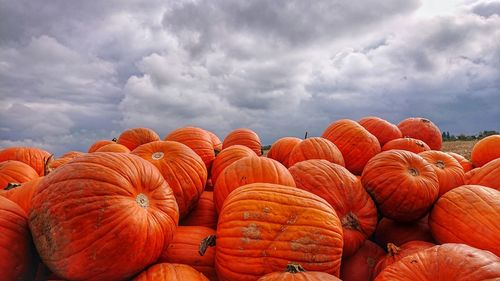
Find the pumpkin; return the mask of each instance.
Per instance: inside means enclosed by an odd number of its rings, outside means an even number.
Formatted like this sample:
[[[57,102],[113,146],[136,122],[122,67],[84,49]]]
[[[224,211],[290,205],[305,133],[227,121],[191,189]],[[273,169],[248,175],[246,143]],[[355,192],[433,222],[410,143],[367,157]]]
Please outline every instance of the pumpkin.
[[[489,187],[500,191],[500,158],[498,158],[489,162],[483,166],[479,168],[474,169],[467,177],[466,183],[472,185],[480,185]]]
[[[210,228],[199,226],[179,226],[174,235],[173,239],[166,249],[162,253],[158,261],[156,262],[161,263],[165,262],[170,263],[175,263],[189,265],[206,276],[210,280],[217,280],[214,264],[215,262],[215,256],[216,248],[209,248],[202,257],[198,251],[201,243],[203,239],[211,235],[215,235],[215,230]]]
[[[121,153],[130,153],[130,151],[126,146],[116,143],[111,143],[113,144],[108,144],[101,147],[94,152],[104,152]]]
[[[430,164],[417,154],[402,150],[389,150],[381,153],[372,158],[367,164],[362,175],[362,182],[365,189],[369,192],[376,203],[382,215],[388,218],[403,222],[413,221],[423,217],[428,211],[437,198],[439,191],[439,185],[437,176]]]
[[[74,158],[84,155],[84,153],[77,151],[69,151],[62,156],[50,162],[48,167],[50,171],[57,168],[62,165],[65,164]]]
[[[154,141],[137,147],[132,153],[146,160],[151,163],[157,168],[172,190],[178,205],[180,218],[184,218],[196,205],[204,188],[207,178],[207,170],[201,158],[191,149],[182,143],[170,141]]]
[[[38,177],[30,181],[26,182],[21,185],[8,190],[0,190],[0,196],[7,198],[14,202],[18,205],[24,210],[27,215],[31,207],[31,201],[37,187],[41,181],[45,177]]]
[[[431,231],[435,239],[440,243],[464,243],[476,248],[488,250],[499,256],[500,256],[500,225],[497,220],[500,216],[500,191],[491,188],[475,185],[465,185],[454,189],[444,194],[436,203],[429,217],[429,223]]]
[[[251,149],[259,156],[263,154],[261,141],[258,135],[253,131],[249,129],[245,128],[240,128],[232,131],[226,136],[223,142],[223,150],[233,145],[237,145],[237,144],[241,145],[246,146]]]
[[[394,281],[447,281],[451,280],[458,281],[471,281],[494,280],[500,279],[500,259],[490,252],[476,249],[464,244],[451,244],[438,245],[405,257],[399,261],[385,268],[377,277],[374,281],[383,281],[387,280]]]
[[[349,256],[355,253],[364,242],[375,230],[377,223],[377,211],[373,201],[363,187],[359,179],[343,167],[325,160],[309,160],[300,162],[289,168],[289,170],[295,181],[297,187],[315,194],[326,200],[335,210],[342,224],[344,241],[343,256]]]
[[[241,186],[252,183],[271,183],[291,186],[295,187],[295,183],[293,178],[289,171],[280,163],[272,159],[263,157],[252,156],[239,159],[227,167],[218,178],[215,184],[214,191],[214,201],[217,212],[219,213],[226,198],[231,192]]]
[[[445,152],[449,155],[456,159],[460,164],[464,170],[465,173],[471,170],[473,167],[472,163],[463,156],[457,153],[451,152]]]
[[[141,128],[134,128],[128,129],[122,132],[118,138],[117,143],[125,146],[131,151],[140,145],[148,143],[154,141],[159,141],[160,139],[159,135],[154,131],[152,129],[140,127]]]
[[[11,160],[15,160],[26,163],[33,168],[37,172],[39,176],[45,175],[46,164],[51,157],[50,153],[44,150],[38,148],[32,147],[8,147],[0,151],[0,162]]]
[[[255,152],[254,152],[249,148],[245,146],[241,145],[234,145],[223,150],[218,154],[213,162],[211,170],[211,175],[212,183],[215,184],[219,176],[226,167],[238,160],[245,157],[252,156],[256,156]]]
[[[345,167],[344,159],[339,149],[330,141],[324,138],[318,137],[313,137],[305,140],[296,145],[291,152],[289,158],[289,166],[292,166],[297,163],[303,161],[311,159],[323,159],[333,163],[335,163]]]
[[[382,246],[386,246],[389,242],[397,246],[400,246],[407,242],[411,241],[416,240],[434,243],[435,242],[430,231],[428,220],[428,215],[416,221],[408,222],[404,223],[395,221],[387,218],[382,218],[379,222],[375,231],[375,235],[374,236],[377,243]]]
[[[205,164],[208,172],[211,169],[212,162],[215,158],[215,153],[213,144],[212,139],[208,133],[204,130],[200,128],[194,127],[183,127],[175,130],[169,133],[164,139],[166,141],[174,141],[182,143],[191,148],[194,152],[200,156],[202,160]]]
[[[42,260],[56,275],[68,280],[118,280],[130,278],[158,259],[163,249],[172,239],[178,220],[178,208],[172,191],[156,167],[136,155],[121,153],[92,153],[77,158],[55,170],[41,181],[32,200],[32,206],[28,216],[29,226],[38,252]]]
[[[460,186],[464,184],[464,180],[465,174],[462,167],[459,162],[451,156],[443,152],[439,151],[432,150],[430,151],[426,151],[418,154],[423,158],[430,163],[437,175],[439,184],[439,196],[456,187]]]
[[[475,167],[481,167],[487,163],[495,159],[500,158],[500,135],[492,135],[479,140],[473,147],[471,153],[471,158],[472,162]]]
[[[267,274],[258,279],[258,281],[341,281],[340,279],[330,274],[322,272],[309,271],[305,271],[300,264],[295,264],[291,263],[287,265],[287,266],[284,272],[276,272]]]
[[[216,229],[218,216],[215,207],[213,196],[213,192],[209,191],[204,191],[201,195],[199,199],[197,204],[184,220],[182,220],[180,224],[186,226],[202,226],[214,229]]]
[[[386,254],[384,250],[381,247],[369,240],[365,240],[364,244],[355,252],[352,256],[343,258],[341,263],[341,267],[340,278],[344,281],[370,281],[371,279],[373,270],[378,260]]]
[[[432,150],[441,150],[442,141],[442,137],[441,132],[437,126],[431,121],[429,119],[417,117],[412,117],[403,120],[397,125],[401,132],[404,137],[408,137],[421,140],[427,144]]]
[[[39,177],[38,173],[29,165],[19,161],[13,160],[8,160],[0,163],[0,190],[5,189],[9,183],[24,183]]]
[[[285,137],[279,139],[271,145],[271,147],[267,154],[267,157],[275,160],[281,163],[286,167],[290,167],[289,162],[289,156],[291,152],[296,145],[302,141],[301,139],[294,137]]]
[[[116,143],[115,141],[109,140],[100,140],[98,141],[97,141],[90,146],[88,150],[88,153],[91,153],[96,151],[100,148],[105,145],[110,144]]]
[[[265,183],[255,183],[240,187],[231,193],[226,200],[220,213],[217,231],[216,270],[220,280],[239,281],[256,280],[265,274],[280,271],[290,262],[302,264],[307,271],[321,271],[338,276],[339,274],[343,243],[341,223],[333,208],[323,199],[309,192],[289,186]]]
[[[25,212],[16,204],[8,199],[0,196],[0,273],[0,281],[12,281],[33,280],[35,273],[34,253],[29,229]]]
[[[402,134],[397,126],[381,118],[372,116],[362,118],[357,122],[373,135],[377,138],[381,146],[390,141],[395,139],[402,138]]]
[[[343,119],[330,124],[323,133],[322,137],[327,139],[334,143],[341,152],[345,162],[345,167],[351,172],[356,175],[360,175],[362,172],[364,167],[368,161],[370,159],[381,151],[381,148],[377,138],[370,133],[355,121]]]
[[[181,264],[160,263],[152,266],[134,278],[133,281],[167,281],[178,280],[201,281],[207,281],[209,280],[201,273],[197,271],[193,268],[187,265]]]
[[[373,279],[384,269],[388,266],[398,261],[407,256],[418,252],[425,249],[435,246],[435,244],[427,242],[415,240],[405,243],[399,247],[391,243],[387,243],[387,254],[378,261],[372,273]]]
[[[404,137],[404,138],[395,139],[388,142],[382,147],[382,151],[393,150],[404,150],[409,151],[415,153],[419,154],[418,153],[430,150],[430,147],[424,142],[420,140],[408,137]]]
[[[213,148],[215,152],[215,154],[218,154],[222,149],[222,143],[218,136],[213,133],[213,132],[206,130],[205,130],[209,135],[211,139],[213,146]]]

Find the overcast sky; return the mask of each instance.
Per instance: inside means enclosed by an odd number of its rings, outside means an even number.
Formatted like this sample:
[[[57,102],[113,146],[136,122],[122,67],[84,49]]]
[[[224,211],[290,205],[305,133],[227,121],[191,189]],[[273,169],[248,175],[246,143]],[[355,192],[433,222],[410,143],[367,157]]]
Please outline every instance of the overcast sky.
[[[154,129],[162,137],[177,127],[192,125],[211,130],[222,138],[232,129],[246,127],[256,130],[265,145],[285,136],[320,135],[329,123],[341,118],[359,119],[364,116],[375,115],[396,123],[409,116],[422,116],[432,119],[444,132],[473,134],[483,130],[500,130],[500,1],[389,0],[383,1],[301,1],[269,0],[185,1],[94,0],[82,1],[54,0],[50,1],[0,0],[0,147],[16,145],[35,145],[58,154],[71,150],[85,151],[95,140],[113,138],[126,128],[142,126]]]

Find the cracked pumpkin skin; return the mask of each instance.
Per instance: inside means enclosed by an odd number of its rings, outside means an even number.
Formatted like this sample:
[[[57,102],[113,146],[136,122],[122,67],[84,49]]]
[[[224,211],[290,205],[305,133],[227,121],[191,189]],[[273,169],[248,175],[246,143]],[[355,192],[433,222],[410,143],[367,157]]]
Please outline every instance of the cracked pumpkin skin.
[[[314,193],[327,201],[334,208],[343,226],[344,243],[343,256],[349,256],[355,253],[369,236],[374,232],[377,224],[377,211],[373,201],[363,187],[359,179],[342,166],[323,160],[316,159],[300,162],[289,168],[289,170],[293,177],[298,188]]]
[[[308,271],[321,271],[329,273],[338,277],[339,273],[343,242],[341,223],[332,207],[323,199],[311,193],[294,187],[265,183],[255,183],[243,186],[232,192],[227,198],[220,213],[217,231],[216,269],[220,281],[230,281],[234,280],[243,281],[256,280],[265,274],[281,271],[291,262],[300,264]]]
[[[160,173],[152,164],[135,155],[116,153],[101,153],[97,152],[80,157],[62,166],[44,178],[33,197],[31,209],[28,218],[29,224],[37,250],[42,260],[56,275],[68,280],[122,280],[133,276],[157,259],[163,249],[172,239],[178,220],[178,208],[173,193]]]

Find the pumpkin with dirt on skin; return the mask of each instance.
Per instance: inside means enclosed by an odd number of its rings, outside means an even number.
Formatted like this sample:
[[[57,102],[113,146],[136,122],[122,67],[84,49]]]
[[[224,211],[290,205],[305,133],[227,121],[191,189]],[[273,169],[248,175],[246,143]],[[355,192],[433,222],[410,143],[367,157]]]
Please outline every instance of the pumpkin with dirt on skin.
[[[429,223],[432,234],[438,243],[463,243],[479,249],[489,250],[500,257],[500,226],[498,219],[500,216],[500,191],[487,187],[476,185],[464,185],[448,192],[441,196],[434,206],[429,218]]]
[[[362,118],[357,122],[377,138],[381,146],[390,141],[396,139],[403,137],[401,132],[397,126],[381,118],[372,116]]]
[[[224,138],[223,143],[223,150],[233,145],[242,145],[247,147],[254,151],[258,155],[256,156],[261,156],[263,152],[262,151],[262,145],[259,136],[253,131],[249,129],[245,128],[240,128],[232,131]]]
[[[209,133],[205,130],[200,128],[194,127],[183,127],[174,130],[167,135],[164,139],[166,141],[174,141],[179,142],[187,146],[192,149],[195,153],[199,155],[204,163],[208,172],[211,168],[212,163],[215,158],[215,153],[213,143]]]
[[[388,142],[382,147],[382,151],[395,150],[404,150],[412,152],[417,154],[426,151],[430,150],[430,147],[424,142],[420,140],[408,137],[404,137],[404,138],[395,139]]]
[[[117,139],[117,143],[125,146],[131,151],[137,147],[143,144],[151,142],[160,140],[159,136],[156,132],[148,128],[141,127],[137,128],[133,128],[123,131]]]
[[[202,226],[214,229],[217,227],[217,223],[218,215],[216,211],[213,196],[213,192],[204,190],[201,195],[196,205],[192,211],[187,215],[187,217],[180,222],[180,225],[187,226]]]
[[[370,281],[371,279],[373,270],[378,260],[386,254],[384,250],[379,246],[373,242],[369,240],[365,240],[364,244],[354,254],[349,257],[343,258],[341,264],[341,269],[340,278],[344,281]]]
[[[408,137],[421,140],[429,146],[433,150],[441,150],[442,140],[442,135],[440,130],[433,122],[428,119],[419,117],[412,117],[403,120],[397,125],[401,132],[404,137]]]
[[[284,272],[278,272],[270,273],[258,279],[257,281],[341,281],[340,279],[330,274],[322,272],[312,271],[308,271],[304,270],[300,264],[289,263]]]
[[[464,184],[465,174],[462,167],[455,158],[443,152],[439,151],[432,150],[430,151],[426,151],[418,154],[423,158],[430,163],[437,175],[439,184],[439,196],[441,196],[448,191]]]
[[[267,153],[267,157],[275,160],[281,163],[288,168],[290,167],[289,162],[289,157],[294,147],[302,141],[301,139],[294,137],[284,137],[279,139],[271,145],[271,147]]]
[[[458,281],[469,281],[500,280],[500,258],[492,253],[488,251],[477,249],[464,244],[456,244],[450,243],[432,247],[407,256],[385,268],[377,277],[374,281],[447,281],[451,280]]]
[[[302,141],[296,145],[294,147],[290,154],[288,163],[290,167],[299,162],[308,160],[313,159],[323,159],[333,163],[335,163],[345,167],[345,162],[341,152],[332,142],[324,138],[320,137],[312,137]]]
[[[28,217],[29,225],[35,245],[42,260],[54,274],[68,280],[123,280],[133,276],[158,259],[163,249],[172,239],[178,220],[178,208],[172,191],[156,167],[136,155],[121,153],[91,153],[75,159],[50,173],[39,185],[32,199],[32,204]]]
[[[132,281],[167,281],[178,280],[201,281],[210,281],[204,275],[188,265],[183,264],[163,263],[159,263],[150,267],[134,278]]]
[[[0,190],[4,189],[11,183],[24,183],[39,177],[38,173],[30,166],[22,162],[14,160],[8,160],[0,163]]]
[[[466,184],[471,185],[480,185],[492,188],[500,191],[500,158],[489,162],[483,166],[479,168],[477,168],[466,174]]]
[[[463,156],[457,153],[453,152],[445,152],[457,160],[460,164],[464,170],[465,174],[466,173],[472,169],[473,167],[472,163]]]
[[[45,175],[47,161],[51,158],[51,154],[45,150],[34,147],[8,147],[0,151],[0,163],[9,160],[14,160],[22,162],[30,166],[37,172],[39,176]]]
[[[473,147],[471,153],[471,158],[472,162],[475,167],[481,167],[491,161],[495,159],[500,158],[500,135],[492,135],[479,140]]]
[[[250,156],[257,156],[254,151],[247,147],[242,145],[234,145],[223,150],[218,154],[213,162],[211,170],[211,175],[212,183],[214,186],[218,178],[224,169],[236,161],[242,158]]]
[[[301,263],[307,271],[322,271],[337,276],[339,274],[343,243],[341,222],[333,209],[324,199],[311,193],[294,187],[265,183],[255,183],[240,187],[232,192],[226,200],[219,215],[219,219],[216,236],[216,269],[220,280],[235,281],[246,281],[255,280],[269,273],[280,271],[290,262],[295,263]]]
[[[437,176],[430,164],[417,154],[402,150],[391,150],[382,152],[371,159],[367,164],[362,175],[362,182],[364,187],[371,195],[378,206],[382,216],[402,222],[408,222],[416,220],[423,217],[429,210],[437,198],[439,191],[439,184]]]

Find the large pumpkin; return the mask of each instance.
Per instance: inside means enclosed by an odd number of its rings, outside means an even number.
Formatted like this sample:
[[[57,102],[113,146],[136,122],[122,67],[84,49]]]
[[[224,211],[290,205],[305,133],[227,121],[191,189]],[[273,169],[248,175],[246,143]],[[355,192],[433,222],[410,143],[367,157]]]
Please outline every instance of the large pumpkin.
[[[88,152],[89,153],[95,152],[100,148],[105,145],[110,144],[116,143],[115,141],[111,140],[98,140],[89,147]]]
[[[489,162],[483,166],[479,168],[474,169],[469,175],[466,180],[466,184],[479,185],[487,186],[488,187],[493,188],[500,191],[500,158]]]
[[[492,135],[482,139],[475,144],[471,152],[471,159],[475,167],[481,167],[487,163],[495,159],[500,158],[500,135]]]
[[[258,156],[262,156],[262,145],[259,136],[253,131],[249,129],[244,128],[240,128],[232,131],[227,135],[223,141],[223,150],[233,145],[243,145],[248,147],[254,151]]]
[[[175,281],[179,280],[194,281],[210,281],[204,275],[196,270],[190,266],[183,264],[159,263],[152,266],[134,278],[132,281]]]
[[[178,208],[172,191],[158,170],[150,163],[135,155],[119,153],[92,153],[75,159],[46,176],[39,185],[32,201],[32,206],[28,216],[29,224],[37,250],[42,260],[56,275],[68,280],[119,280],[131,277],[156,260],[164,248],[172,239],[178,220]]]
[[[283,270],[289,262],[300,263],[307,271],[321,271],[338,276],[340,267],[343,243],[341,222],[332,207],[323,199],[309,192],[294,187],[265,183],[256,183],[240,187],[229,195],[220,213],[217,234],[216,269],[220,281],[245,281],[256,280],[266,274]]]
[[[443,152],[439,151],[432,150],[430,151],[426,151],[418,154],[423,158],[430,163],[437,175],[439,184],[439,196],[456,187],[460,186],[464,184],[464,180],[465,174],[463,169],[459,162],[451,156]]]
[[[180,218],[184,218],[196,205],[204,188],[207,178],[207,170],[201,158],[192,150],[182,143],[170,141],[154,141],[137,147],[132,153],[146,160],[154,165],[160,172],[172,190],[178,205],[179,209]]]
[[[490,252],[477,249],[464,244],[444,244],[429,248],[408,256],[393,264],[384,269],[377,277],[374,281],[451,281],[469,281],[500,280],[500,259]]]
[[[292,264],[288,264],[284,272],[278,272],[270,273],[258,279],[258,281],[341,281],[340,279],[330,274],[322,272],[312,271],[305,271],[300,264],[296,264],[290,263]]]
[[[362,126],[378,139],[381,146],[390,141],[398,138],[402,138],[402,134],[397,126],[379,117],[370,116],[368,117],[364,117],[357,122]]]
[[[400,138],[392,140],[388,142],[382,147],[382,151],[393,150],[404,150],[409,151],[414,153],[418,153],[430,150],[430,147],[424,142],[418,139],[416,139],[408,137],[403,137],[405,138]]]
[[[255,152],[249,148],[245,146],[241,145],[234,145],[223,150],[218,154],[213,162],[211,170],[211,175],[212,183],[215,184],[219,176],[226,167],[238,160],[245,157],[252,156],[256,156]]]
[[[0,190],[5,189],[9,183],[24,183],[39,177],[38,173],[29,165],[19,161],[13,160],[8,160],[0,163]]]
[[[206,130],[205,130],[209,135],[211,139],[213,146],[213,148],[215,152],[215,154],[219,153],[222,149],[222,143],[218,136],[213,133],[213,132]]]
[[[271,147],[267,154],[267,157],[275,160],[281,163],[286,167],[290,167],[289,162],[289,156],[295,146],[303,140],[295,137],[284,137],[279,139],[271,145]]]
[[[0,281],[14,281],[33,280],[35,273],[34,254],[32,242],[25,212],[17,205],[8,199],[0,196]]]
[[[209,280],[217,280],[217,278],[214,265],[216,248],[208,248],[202,257],[199,253],[199,248],[204,238],[215,234],[215,230],[210,228],[199,226],[179,226],[176,231],[172,241],[162,253],[158,261],[156,262],[161,263],[165,262],[170,263],[175,263],[189,265],[206,276]]]
[[[416,221],[408,222],[399,222],[386,218],[382,218],[379,222],[375,231],[375,241],[380,245],[384,247],[389,243],[399,246],[407,242],[411,241],[416,240],[434,243],[435,242],[433,238],[429,227],[428,220],[428,215]]]
[[[8,160],[15,160],[23,162],[27,164],[33,168],[37,172],[39,176],[45,175],[45,170],[47,162],[52,155],[48,152],[39,148],[31,147],[8,147],[0,151],[0,162]]]
[[[345,163],[345,167],[351,172],[356,175],[360,175],[362,172],[364,167],[368,161],[370,159],[381,151],[381,148],[377,138],[370,133],[355,121],[343,119],[330,124],[323,133],[322,136],[335,144],[342,153]]]
[[[204,191],[201,195],[196,206],[194,208],[187,216],[185,219],[180,222],[180,225],[187,226],[202,226],[214,229],[216,229],[217,225],[218,215],[216,211],[212,191]]]
[[[500,218],[500,191],[491,188],[475,185],[466,185],[454,189],[443,195],[436,203],[429,217],[429,224],[434,238],[440,243],[464,243],[476,248],[488,250],[499,256],[500,256],[500,224],[498,219]]]
[[[342,224],[344,241],[343,256],[349,256],[355,253],[369,236],[373,233],[377,224],[377,211],[373,201],[363,187],[359,179],[343,167],[325,160],[309,160],[300,162],[289,168],[289,170],[293,177],[298,188],[314,193],[327,201],[335,210]]]
[[[369,240],[365,240],[364,244],[352,256],[343,258],[342,260],[340,278],[344,281],[370,281],[372,277],[372,273],[377,262],[381,257],[385,256],[385,251],[381,247]]]
[[[103,146],[96,150],[95,152],[104,152],[121,153],[129,153],[130,151],[126,146],[116,143],[112,143]]]
[[[271,183],[291,186],[295,187],[295,183],[293,178],[289,171],[280,163],[272,159],[263,157],[252,156],[250,157],[246,157],[234,162],[226,168],[218,178],[214,187],[214,202],[218,213],[219,213],[226,198],[231,192],[241,186],[252,183]]]
[[[166,141],[174,141],[182,143],[192,149],[195,153],[199,155],[205,164],[208,172],[210,170],[212,163],[215,158],[215,154],[214,147],[212,140],[209,133],[201,128],[193,127],[183,127],[175,130],[169,133],[164,139]]]
[[[457,153],[453,152],[445,152],[449,155],[456,159],[460,164],[464,170],[465,173],[469,171],[473,168],[472,162],[471,162],[463,156]]]
[[[398,127],[402,133],[403,137],[409,137],[421,140],[427,144],[432,150],[441,150],[442,141],[442,137],[441,132],[437,126],[431,121],[429,119],[417,117],[413,117],[405,119],[398,124]]]
[[[117,143],[125,146],[131,151],[140,145],[148,143],[154,141],[159,141],[160,139],[159,135],[153,130],[148,128],[141,127],[137,128],[128,129],[122,132],[118,138]]]
[[[311,159],[323,159],[333,163],[335,163],[345,167],[345,162],[341,152],[332,142],[327,139],[320,137],[313,137],[305,140],[297,144],[293,149],[290,154],[288,163],[290,167],[299,162]]]
[[[31,201],[37,187],[41,181],[45,177],[38,177],[21,185],[8,190],[0,190],[0,195],[9,199],[14,202],[18,205],[24,210],[27,215],[31,207]]]
[[[400,150],[389,150],[381,153],[372,158],[365,167],[361,178],[364,187],[372,196],[383,216],[402,222],[416,220],[424,216],[437,198],[439,191],[439,185],[437,176],[430,164],[420,156],[411,152]]]

